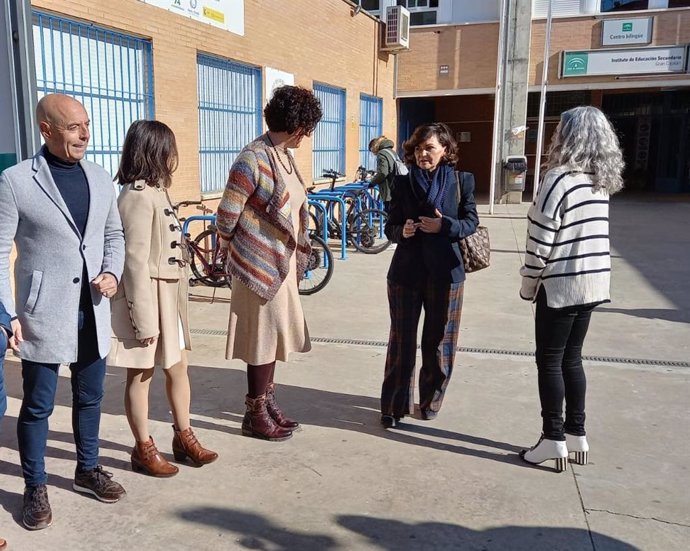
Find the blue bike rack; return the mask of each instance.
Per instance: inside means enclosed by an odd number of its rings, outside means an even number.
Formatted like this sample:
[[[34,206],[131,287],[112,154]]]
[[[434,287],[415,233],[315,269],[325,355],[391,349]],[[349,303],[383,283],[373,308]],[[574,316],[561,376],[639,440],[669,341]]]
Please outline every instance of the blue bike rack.
[[[208,215],[193,215],[186,218],[183,223],[182,228],[182,234],[185,236],[189,234],[188,230],[191,222],[200,221],[204,221],[209,222],[214,225],[216,221],[216,214],[210,214]],[[215,234],[212,239],[212,246],[215,247]]]
[[[341,207],[342,216],[341,225],[341,251],[340,260],[347,260],[347,231],[346,208],[345,202],[340,195],[322,192],[319,192],[315,194],[308,194],[309,201],[324,201],[328,203],[338,203]],[[324,228],[326,228],[326,224],[324,224]]]

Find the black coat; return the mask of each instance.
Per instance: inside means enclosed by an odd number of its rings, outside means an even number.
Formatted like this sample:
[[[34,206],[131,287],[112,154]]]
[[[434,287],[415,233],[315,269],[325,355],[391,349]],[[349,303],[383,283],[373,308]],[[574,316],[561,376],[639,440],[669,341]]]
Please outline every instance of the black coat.
[[[465,280],[464,266],[458,243],[459,240],[474,233],[479,223],[474,195],[474,175],[466,173],[459,173],[462,179],[462,200],[458,201],[458,187],[455,181],[449,182],[440,210],[443,218],[440,234],[427,234],[418,229],[413,237],[407,238],[402,237],[402,228],[408,218],[418,222],[419,216],[431,216],[425,200],[425,193],[411,175],[395,177],[388,221],[384,233],[397,245],[387,276],[389,280],[400,285],[413,286],[423,285],[429,278],[440,283],[458,283]]]

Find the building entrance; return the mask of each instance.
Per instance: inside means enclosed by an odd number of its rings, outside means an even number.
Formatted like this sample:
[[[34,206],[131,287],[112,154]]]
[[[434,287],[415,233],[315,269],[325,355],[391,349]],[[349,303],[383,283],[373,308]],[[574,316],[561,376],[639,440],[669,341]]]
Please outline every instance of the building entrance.
[[[626,167],[624,175],[627,190],[635,191],[648,191],[662,193],[679,193],[690,192],[690,91],[668,91],[670,92],[620,93],[603,94],[602,108],[617,130],[624,152]]]

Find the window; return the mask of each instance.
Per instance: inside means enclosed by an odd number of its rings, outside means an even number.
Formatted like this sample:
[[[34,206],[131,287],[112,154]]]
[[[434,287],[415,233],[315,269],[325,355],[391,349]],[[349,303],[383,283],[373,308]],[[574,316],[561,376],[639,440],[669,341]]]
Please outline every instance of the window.
[[[669,8],[675,8],[690,7],[690,0],[669,0],[668,5]]]
[[[323,115],[314,132],[313,161],[313,179],[321,179],[324,170],[332,169],[344,173],[345,169],[345,90],[323,84],[314,83],[314,93],[321,103]]]
[[[552,11],[552,15],[557,16],[578,15],[585,12],[583,9],[587,1],[582,0],[553,0],[551,3]],[[533,17],[547,17],[549,4],[549,0],[533,0]]]
[[[368,146],[370,141],[382,134],[382,99],[377,97],[361,94],[360,97],[360,118],[359,157],[359,164],[373,171],[376,167],[376,159],[369,151]]]
[[[629,11],[638,10],[644,10],[648,9],[649,0],[601,0],[601,12]]]
[[[127,130],[134,120],[154,117],[153,71],[151,43],[146,40],[76,21],[39,12],[33,12],[33,34],[38,95],[39,99],[49,93],[60,93],[73,96],[85,106],[91,120],[91,142],[85,158],[102,166],[114,177],[118,168],[122,144]]]
[[[438,0],[398,0],[397,3],[400,6],[407,7],[408,9],[421,8],[438,8]]]
[[[410,17],[410,25],[414,26],[421,25],[431,25],[436,24],[437,20],[437,11],[421,11],[419,12],[411,12]]]
[[[201,193],[221,192],[225,186],[229,169],[242,148],[262,133],[261,104],[261,72],[259,68],[199,53],[197,60],[199,109],[199,146]]]
[[[379,10],[380,8],[380,0],[362,0],[361,5],[362,9],[367,10],[365,11],[375,12]]]
[[[414,26],[421,25],[432,25],[437,23],[437,18],[438,0],[398,0],[397,4],[410,10],[410,24]]]

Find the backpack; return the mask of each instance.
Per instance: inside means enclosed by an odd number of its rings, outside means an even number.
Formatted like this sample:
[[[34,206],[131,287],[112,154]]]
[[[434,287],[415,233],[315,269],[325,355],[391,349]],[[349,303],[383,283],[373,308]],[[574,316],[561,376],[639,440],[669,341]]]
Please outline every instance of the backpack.
[[[409,171],[407,167],[404,163],[392,149],[387,148],[380,151],[381,152],[388,152],[390,157],[393,162],[393,174],[403,176],[408,175]]]

